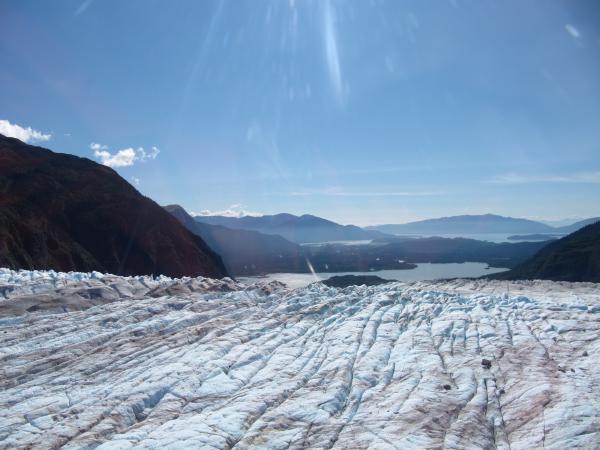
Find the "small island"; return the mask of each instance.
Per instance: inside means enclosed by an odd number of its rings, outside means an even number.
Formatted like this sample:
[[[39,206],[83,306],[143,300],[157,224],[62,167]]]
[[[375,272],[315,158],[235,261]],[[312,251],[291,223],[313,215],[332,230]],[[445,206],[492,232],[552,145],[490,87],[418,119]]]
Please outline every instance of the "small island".
[[[334,276],[322,281],[322,283],[330,287],[335,287],[340,288],[358,285],[362,285],[373,286],[398,281],[394,280],[384,279],[378,276],[370,275],[343,275],[341,276]]]

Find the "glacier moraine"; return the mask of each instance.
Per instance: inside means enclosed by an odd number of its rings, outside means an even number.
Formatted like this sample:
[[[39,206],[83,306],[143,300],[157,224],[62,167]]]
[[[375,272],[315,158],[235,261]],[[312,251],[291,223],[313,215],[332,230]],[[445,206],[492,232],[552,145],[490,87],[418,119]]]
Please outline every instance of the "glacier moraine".
[[[318,283],[294,291],[279,283],[245,285],[231,280],[183,279],[9,271],[0,270],[0,448],[192,449],[209,448],[363,448],[382,449],[433,448],[599,448],[600,440],[600,286],[582,283],[463,281],[393,283],[376,287],[328,288]]]

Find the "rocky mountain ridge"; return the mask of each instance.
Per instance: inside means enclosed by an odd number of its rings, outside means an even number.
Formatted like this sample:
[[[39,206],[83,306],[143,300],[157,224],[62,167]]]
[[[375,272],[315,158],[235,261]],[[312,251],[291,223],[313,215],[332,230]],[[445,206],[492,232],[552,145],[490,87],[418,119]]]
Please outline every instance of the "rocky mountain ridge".
[[[85,158],[55,152],[0,135],[0,267],[108,272],[125,275],[153,274],[174,276],[201,275],[219,278],[227,274],[220,258],[198,237],[192,234],[175,219],[154,202],[141,194],[112,169]]]

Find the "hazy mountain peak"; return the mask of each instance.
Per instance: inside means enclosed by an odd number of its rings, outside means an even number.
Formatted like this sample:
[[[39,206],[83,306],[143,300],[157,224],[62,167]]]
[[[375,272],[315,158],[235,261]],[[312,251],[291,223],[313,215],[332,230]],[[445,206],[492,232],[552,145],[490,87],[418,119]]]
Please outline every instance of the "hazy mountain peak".
[[[369,227],[366,228],[394,234],[474,234],[497,233],[534,233],[555,232],[556,230],[542,223],[527,219],[508,217],[489,213],[480,215],[462,215],[445,217],[421,220],[402,224],[387,224]]]
[[[308,214],[298,216],[287,213],[256,217],[236,218],[217,216],[197,216],[193,218],[198,222],[225,226],[231,228],[257,231],[262,233],[279,235],[290,241],[298,243],[336,241],[368,240],[383,237],[382,233],[364,229],[354,226],[345,226],[323,218]]]

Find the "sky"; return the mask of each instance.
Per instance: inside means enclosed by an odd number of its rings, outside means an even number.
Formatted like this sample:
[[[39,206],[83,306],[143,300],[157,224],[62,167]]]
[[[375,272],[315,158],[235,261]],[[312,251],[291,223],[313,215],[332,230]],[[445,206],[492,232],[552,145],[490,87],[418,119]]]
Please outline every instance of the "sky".
[[[257,214],[306,213],[357,225],[393,223],[450,215],[491,213],[544,220],[600,216],[600,3],[595,0],[205,0],[201,1],[113,0],[0,1],[0,132],[59,152],[75,154],[112,167],[142,193],[160,204],[178,203],[192,213]]]

